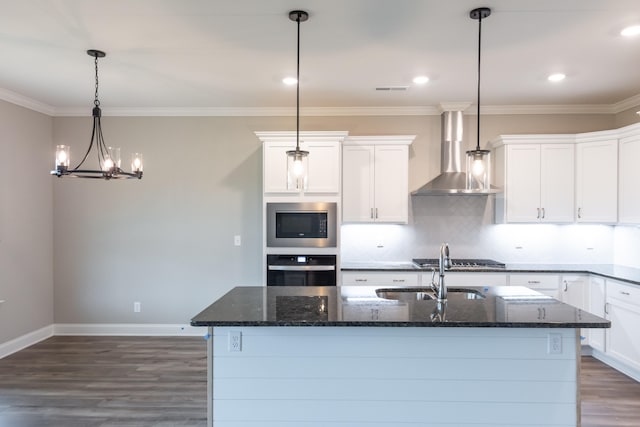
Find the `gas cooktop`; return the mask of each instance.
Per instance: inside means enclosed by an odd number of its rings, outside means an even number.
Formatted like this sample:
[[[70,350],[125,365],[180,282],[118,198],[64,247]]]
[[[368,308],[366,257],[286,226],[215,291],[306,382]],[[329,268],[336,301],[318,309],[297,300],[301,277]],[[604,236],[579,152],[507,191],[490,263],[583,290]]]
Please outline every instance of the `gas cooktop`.
[[[490,259],[451,259],[451,268],[459,270],[468,269],[504,269],[506,264]],[[435,258],[418,258],[411,260],[421,268],[438,268],[439,260]]]

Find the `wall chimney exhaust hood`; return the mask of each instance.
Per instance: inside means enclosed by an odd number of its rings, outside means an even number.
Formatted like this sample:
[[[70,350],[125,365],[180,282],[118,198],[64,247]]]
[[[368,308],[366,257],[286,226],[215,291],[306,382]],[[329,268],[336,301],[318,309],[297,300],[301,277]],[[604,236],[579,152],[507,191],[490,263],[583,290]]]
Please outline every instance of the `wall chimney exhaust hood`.
[[[462,111],[444,111],[441,116],[441,173],[435,178],[415,191],[411,193],[412,196],[435,195],[480,195],[482,196],[501,192],[501,190],[493,186],[486,190],[467,189],[467,178],[462,165],[462,160],[463,152],[462,148],[463,132],[463,116]]]

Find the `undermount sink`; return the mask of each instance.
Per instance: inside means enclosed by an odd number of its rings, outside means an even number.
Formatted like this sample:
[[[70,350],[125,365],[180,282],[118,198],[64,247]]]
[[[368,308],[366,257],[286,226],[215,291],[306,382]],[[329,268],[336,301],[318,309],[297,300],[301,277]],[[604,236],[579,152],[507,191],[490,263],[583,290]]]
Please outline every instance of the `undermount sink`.
[[[392,300],[405,301],[436,300],[436,296],[432,288],[416,287],[409,287],[407,288],[384,288],[376,289],[376,295],[380,298]],[[460,288],[452,287],[447,289],[448,295],[447,300],[475,300],[484,299],[485,297],[482,293],[476,290],[467,288]]]

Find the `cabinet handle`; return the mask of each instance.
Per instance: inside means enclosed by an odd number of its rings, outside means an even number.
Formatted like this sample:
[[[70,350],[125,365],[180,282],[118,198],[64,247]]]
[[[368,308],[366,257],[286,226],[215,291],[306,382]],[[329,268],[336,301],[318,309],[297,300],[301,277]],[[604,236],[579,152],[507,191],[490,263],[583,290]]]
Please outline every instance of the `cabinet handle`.
[[[628,293],[630,292],[620,291],[620,294],[627,296],[629,296],[632,294]]]
[[[577,215],[579,220],[580,219],[582,218],[581,213],[581,208],[578,208]]]
[[[370,208],[370,218],[373,219],[374,217],[374,213],[373,208]]]
[[[546,215],[545,208],[542,208],[542,219],[544,219]]]
[[[605,303],[604,308],[604,310],[605,314],[609,314],[609,303]]]
[[[535,218],[540,219],[540,208],[537,208],[537,217]]]
[[[359,282],[367,282],[367,281],[366,277],[365,279],[357,279],[354,281]]]
[[[530,280],[526,283],[531,284],[540,284],[540,281],[536,280]]]
[[[375,219],[378,219],[378,209],[376,206],[375,211]]]
[[[568,290],[568,284],[567,280],[562,281],[564,282],[564,292],[567,292]]]

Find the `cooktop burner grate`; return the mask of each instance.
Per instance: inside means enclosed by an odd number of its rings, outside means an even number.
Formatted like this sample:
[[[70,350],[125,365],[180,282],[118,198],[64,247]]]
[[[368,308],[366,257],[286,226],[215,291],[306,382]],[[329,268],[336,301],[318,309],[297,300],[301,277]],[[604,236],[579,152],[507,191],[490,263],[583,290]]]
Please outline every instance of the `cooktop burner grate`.
[[[480,268],[501,269],[505,269],[505,264],[491,259],[465,259],[460,258],[456,259],[451,259],[451,267],[456,269],[465,268],[475,269]],[[435,258],[417,258],[412,261],[422,268],[438,268],[439,260]]]

